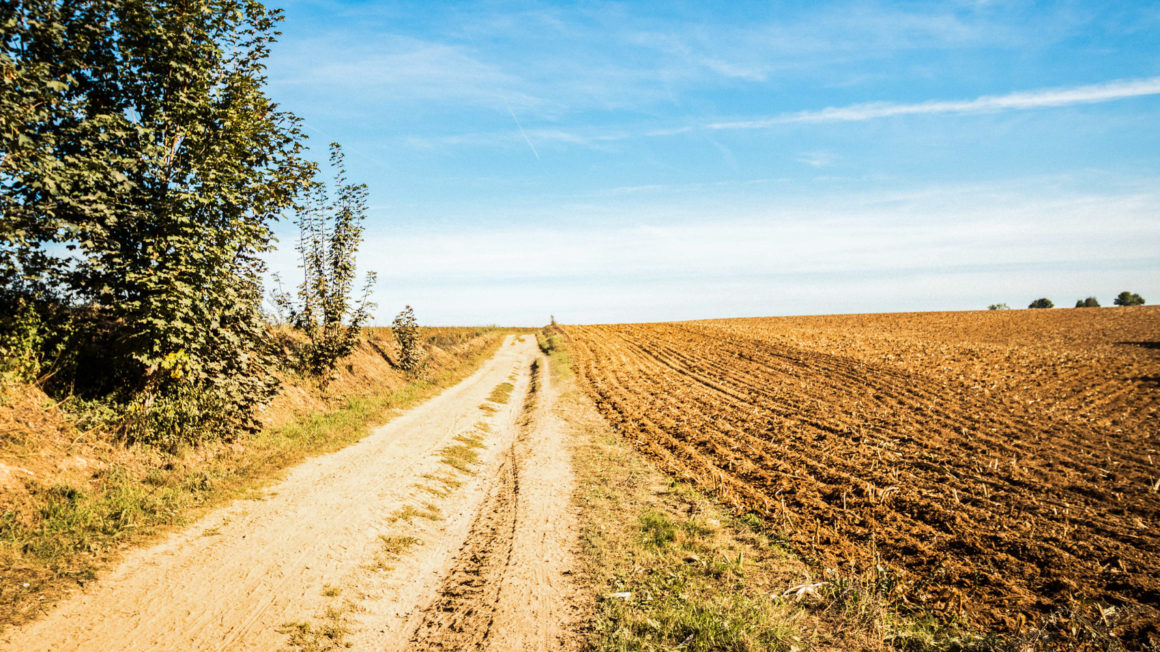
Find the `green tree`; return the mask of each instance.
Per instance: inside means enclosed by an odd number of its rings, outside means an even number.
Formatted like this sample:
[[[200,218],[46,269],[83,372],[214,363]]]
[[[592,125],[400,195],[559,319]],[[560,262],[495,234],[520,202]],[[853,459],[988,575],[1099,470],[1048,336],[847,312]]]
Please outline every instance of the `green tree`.
[[[1077,308],[1081,308],[1100,307],[1098,300],[1094,297],[1089,296],[1085,299],[1077,300],[1075,307]]]
[[[1054,307],[1053,302],[1046,298],[1040,298],[1035,300],[1029,304],[1028,309],[1049,309]]]
[[[423,360],[418,338],[418,325],[412,307],[408,304],[394,319],[392,323],[392,329],[400,349],[400,360],[398,366],[409,373],[414,373],[421,368]]]
[[[300,232],[297,248],[303,273],[303,279],[294,297],[280,289],[274,292],[274,303],[286,314],[291,325],[306,334],[309,343],[298,351],[298,363],[303,370],[319,377],[324,387],[336,370],[339,361],[352,353],[362,329],[375,305],[368,300],[377,275],[368,273],[360,299],[356,302],[353,296],[356,273],[356,256],[362,241],[368,191],[365,184],[351,184],[348,179],[341,147],[332,142],[330,160],[335,169],[335,200],[330,200],[324,184],[316,182],[299,210],[297,221]]]
[[[991,304],[988,306],[988,310],[1008,310],[1009,306],[1005,303],[998,303],[996,304]]]
[[[1124,291],[1119,293],[1114,300],[1114,305],[1119,306],[1130,306],[1145,305],[1145,300],[1138,294],[1128,291]]]
[[[296,117],[280,111],[265,94],[265,63],[280,14],[253,0],[88,0],[84,2],[0,0],[3,33],[0,56],[0,275],[3,300],[27,299],[67,306],[82,321],[81,336],[102,364],[78,364],[71,382],[96,394],[113,394],[137,406],[132,431],[138,436],[168,440],[232,432],[255,426],[255,411],[275,390],[260,312],[262,255],[271,245],[270,224],[290,205],[309,178],[310,168],[300,157],[302,138]]]

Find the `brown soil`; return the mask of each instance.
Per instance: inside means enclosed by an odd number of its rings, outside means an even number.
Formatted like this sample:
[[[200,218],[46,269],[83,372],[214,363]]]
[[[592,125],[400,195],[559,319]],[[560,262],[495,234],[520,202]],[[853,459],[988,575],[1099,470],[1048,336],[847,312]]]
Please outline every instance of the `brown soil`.
[[[820,569],[859,573],[881,557],[897,582],[897,596],[911,608],[1009,634],[1044,627],[1067,629],[1074,606],[1090,601],[1115,608],[1101,613],[1115,636],[1132,647],[1160,638],[1160,536],[1155,527],[1160,511],[1160,433],[1156,426],[1160,402],[1160,309],[1104,309],[847,316],[736,320],[659,324],[567,327],[582,380],[601,412],[632,442],[668,472],[712,489],[739,510],[760,512]]]
[[[306,631],[322,617],[340,624],[333,640],[346,639],[357,649],[406,649],[420,639],[434,647],[467,644],[495,649],[567,649],[576,638],[570,576],[576,528],[568,511],[572,483],[568,454],[549,413],[552,390],[543,385],[529,414],[522,403],[530,384],[529,364],[538,354],[533,338],[512,338],[474,375],[346,449],[305,462],[258,500],[239,500],[152,547],[131,552],[117,568],[73,594],[42,619],[0,634],[3,649],[275,649],[288,644],[288,631]],[[478,460],[465,472],[457,472],[444,462],[446,448],[473,436],[481,440]],[[474,613],[484,613],[488,627],[465,640],[452,619],[437,616],[448,603],[460,609],[455,617],[475,621]],[[487,402],[496,386],[509,380],[516,386],[507,405]],[[397,541],[403,535],[416,545],[384,552],[384,541]]]

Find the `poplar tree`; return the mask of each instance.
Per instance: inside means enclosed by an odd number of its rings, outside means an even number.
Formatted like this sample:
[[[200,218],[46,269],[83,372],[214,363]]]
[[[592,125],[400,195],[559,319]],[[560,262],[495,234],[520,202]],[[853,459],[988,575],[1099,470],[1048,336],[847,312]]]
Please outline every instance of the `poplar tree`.
[[[352,353],[362,328],[370,317],[374,305],[369,298],[376,279],[374,272],[368,273],[359,299],[354,296],[357,267],[357,253],[362,243],[368,191],[365,184],[352,184],[348,177],[343,154],[339,143],[330,143],[330,161],[335,170],[334,188],[335,195],[332,201],[323,182],[315,182],[298,212],[299,239],[297,246],[303,275],[294,295],[279,289],[274,292],[273,300],[292,326],[306,335],[307,343],[297,349],[298,368],[319,378],[324,387],[336,371],[338,362]]]

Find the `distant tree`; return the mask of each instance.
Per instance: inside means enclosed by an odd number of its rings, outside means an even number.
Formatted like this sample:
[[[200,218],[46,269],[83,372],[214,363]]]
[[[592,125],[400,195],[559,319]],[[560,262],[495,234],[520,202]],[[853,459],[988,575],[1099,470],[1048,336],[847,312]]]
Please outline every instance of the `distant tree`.
[[[1009,306],[1005,303],[998,303],[996,304],[991,304],[988,306],[988,310],[1008,310]]]
[[[394,319],[392,323],[392,329],[400,348],[400,356],[399,367],[405,371],[414,373],[422,366],[422,352],[419,346],[418,335],[418,325],[412,307],[408,304]]]
[[[550,325],[554,326],[556,325],[556,321],[554,315],[550,315]]]
[[[1094,297],[1089,296],[1085,299],[1077,300],[1075,307],[1078,308],[1085,308],[1100,307],[1098,300]]]
[[[1029,304],[1028,309],[1049,309],[1054,307],[1053,302],[1047,298],[1040,298],[1035,300]]]
[[[352,184],[348,181],[341,146],[332,142],[330,160],[336,171],[334,202],[330,201],[323,183],[314,182],[312,191],[300,208],[297,221],[300,231],[298,250],[304,277],[294,296],[280,289],[274,291],[273,298],[279,312],[287,315],[290,324],[307,335],[308,343],[297,351],[298,367],[318,377],[324,386],[336,370],[338,362],[353,352],[360,331],[370,317],[374,304],[368,299],[377,276],[372,272],[368,273],[359,300],[355,300],[356,255],[361,244],[366,208],[367,190],[365,184]]]
[[[1114,300],[1114,305],[1119,306],[1130,306],[1145,305],[1145,300],[1138,294],[1127,291],[1122,291]]]

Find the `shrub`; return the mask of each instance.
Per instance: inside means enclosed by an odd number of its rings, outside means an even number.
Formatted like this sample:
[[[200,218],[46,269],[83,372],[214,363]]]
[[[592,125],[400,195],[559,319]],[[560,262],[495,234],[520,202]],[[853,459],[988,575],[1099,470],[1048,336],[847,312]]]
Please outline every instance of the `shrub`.
[[[1028,309],[1049,309],[1055,307],[1052,301],[1046,298],[1040,298],[1035,300],[1029,304]]]
[[[1075,307],[1078,308],[1085,308],[1100,307],[1098,300],[1094,297],[1089,296],[1085,299],[1077,300]]]
[[[988,310],[1008,310],[1009,306],[1005,303],[998,303],[996,304],[992,304],[988,306]]]
[[[392,329],[400,348],[400,357],[398,367],[412,374],[419,370],[423,361],[418,339],[418,326],[411,306],[407,305],[394,319],[392,323]]]
[[[1138,294],[1127,291],[1122,291],[1114,300],[1114,305],[1119,306],[1130,306],[1145,305],[1145,300]]]

